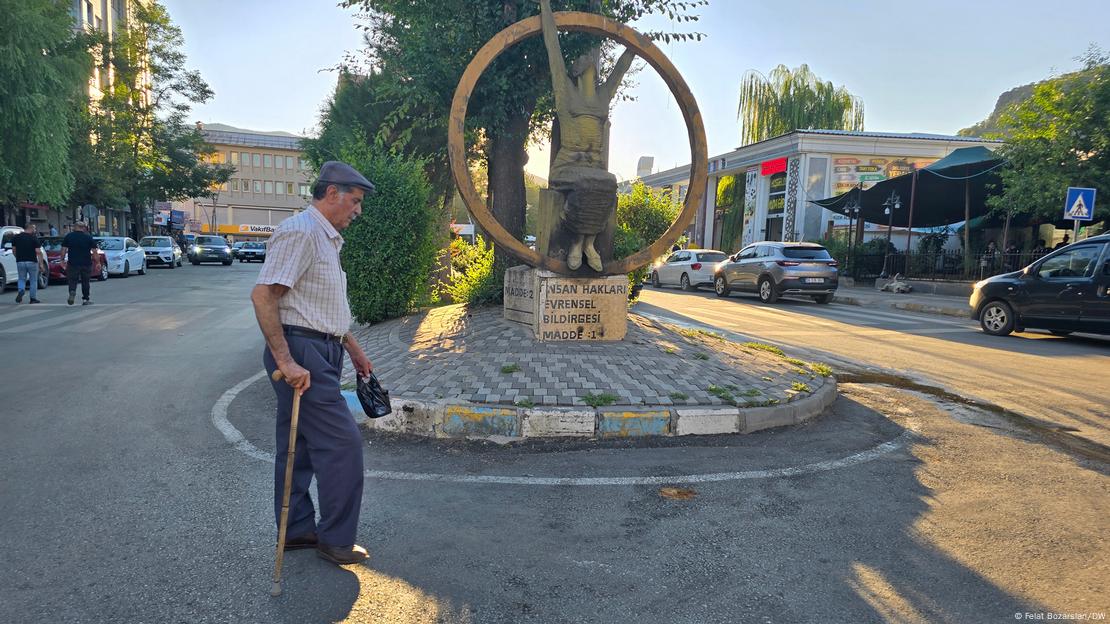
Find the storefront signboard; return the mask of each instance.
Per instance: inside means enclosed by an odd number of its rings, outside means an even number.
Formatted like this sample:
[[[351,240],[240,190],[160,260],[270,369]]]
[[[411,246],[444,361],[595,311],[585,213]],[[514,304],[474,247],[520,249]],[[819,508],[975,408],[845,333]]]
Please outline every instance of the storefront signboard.
[[[761,175],[766,176],[774,175],[775,174],[785,172],[787,168],[788,159],[784,157],[761,163],[760,167]]]

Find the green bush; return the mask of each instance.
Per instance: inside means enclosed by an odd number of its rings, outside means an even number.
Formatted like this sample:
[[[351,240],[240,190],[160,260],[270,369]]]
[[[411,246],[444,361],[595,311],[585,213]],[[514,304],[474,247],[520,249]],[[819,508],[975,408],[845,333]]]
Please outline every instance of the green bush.
[[[476,305],[500,302],[503,292],[502,280],[497,279],[495,272],[494,250],[492,245],[487,245],[481,236],[476,236],[476,243],[472,245],[462,239],[452,240],[451,249],[452,276],[449,283],[444,286],[445,291],[455,303],[463,303]]]
[[[634,183],[630,192],[618,195],[617,212],[617,225],[614,235],[614,259],[622,259],[652,244],[662,236],[677,217],[681,207],[662,194],[641,183]],[[629,273],[630,285],[634,286],[643,283],[648,275],[649,267],[645,265]]]
[[[432,189],[425,176],[424,162],[378,151],[362,142],[350,141],[340,150],[339,159],[351,165],[376,185],[376,192],[365,195],[362,214],[342,233],[345,241],[341,256],[348,283],[348,296],[353,316],[359,323],[372,323],[406,314],[430,299],[428,284],[440,244],[442,218],[431,202]]]

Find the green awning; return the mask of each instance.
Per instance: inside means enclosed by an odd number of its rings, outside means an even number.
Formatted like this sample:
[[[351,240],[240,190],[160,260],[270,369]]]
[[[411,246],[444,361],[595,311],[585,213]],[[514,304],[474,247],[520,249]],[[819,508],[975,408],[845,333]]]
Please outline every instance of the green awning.
[[[917,171],[884,180],[861,192],[858,188],[837,196],[811,202],[848,217],[848,206],[858,200],[860,208],[860,217],[866,222],[886,225],[890,217],[885,212],[885,204],[893,195],[901,201],[901,207],[893,212],[893,225],[900,227],[935,227],[965,221],[965,192],[969,202],[971,218],[988,215],[989,211],[986,205],[986,198],[998,191],[999,183],[998,168],[1005,162],[992,151],[982,146],[956,149],[947,156]],[[914,198],[912,224],[910,220],[911,194]]]

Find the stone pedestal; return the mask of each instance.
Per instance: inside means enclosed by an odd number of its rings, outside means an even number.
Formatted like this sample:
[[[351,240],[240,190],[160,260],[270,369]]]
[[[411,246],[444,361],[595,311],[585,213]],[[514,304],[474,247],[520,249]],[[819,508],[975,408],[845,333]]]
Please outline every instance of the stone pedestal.
[[[517,266],[506,271],[504,286],[504,318],[531,326],[537,341],[618,341],[623,339],[627,331],[628,279],[623,275],[590,278],[568,277],[524,266]]]

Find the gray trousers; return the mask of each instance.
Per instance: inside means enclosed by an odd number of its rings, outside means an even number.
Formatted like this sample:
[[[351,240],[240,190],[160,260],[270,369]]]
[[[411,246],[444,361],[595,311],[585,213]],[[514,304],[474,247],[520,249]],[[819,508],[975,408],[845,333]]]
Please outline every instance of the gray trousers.
[[[332,546],[348,546],[354,544],[360,515],[363,485],[363,442],[361,434],[340,391],[340,379],[343,363],[343,349],[340,344],[319,339],[287,335],[286,339],[293,359],[310,372],[311,387],[301,398],[293,471],[287,535],[295,538],[315,531],[321,544]],[[277,399],[275,472],[274,476],[275,520],[279,522],[285,474],[293,397],[293,390],[285,381],[275,382],[271,380]],[[308,489],[314,475],[319,494],[320,522],[316,523],[316,511]],[[266,370],[270,375],[277,367],[270,350],[266,347],[263,358]]]

